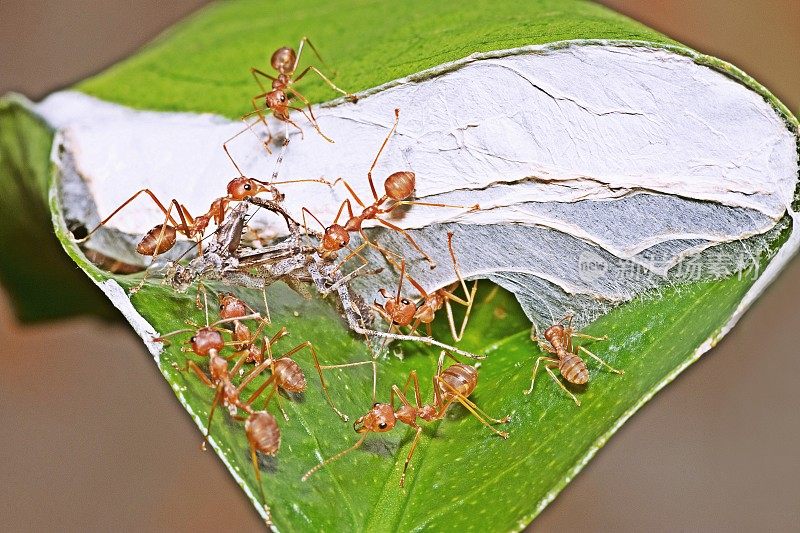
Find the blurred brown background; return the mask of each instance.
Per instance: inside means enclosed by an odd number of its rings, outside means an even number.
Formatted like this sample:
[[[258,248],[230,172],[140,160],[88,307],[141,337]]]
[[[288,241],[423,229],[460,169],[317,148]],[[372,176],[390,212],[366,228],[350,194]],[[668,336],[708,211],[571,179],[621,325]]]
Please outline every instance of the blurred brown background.
[[[4,297],[0,297],[0,482],[0,530],[258,530],[261,526],[254,512],[214,454],[199,452],[200,436],[136,337],[126,327],[82,319],[31,327],[17,325]],[[800,396],[798,392],[800,324],[800,261],[795,261],[730,335],[634,417],[535,522],[535,530],[702,531],[758,530],[797,531],[800,525]],[[50,2],[1,0],[0,5],[0,93],[15,89],[35,99],[80,79],[124,57],[203,3],[199,0],[129,2],[77,0]],[[770,88],[794,111],[800,111],[800,0],[755,0],[637,1],[605,0],[607,4],[695,48],[733,62]]]

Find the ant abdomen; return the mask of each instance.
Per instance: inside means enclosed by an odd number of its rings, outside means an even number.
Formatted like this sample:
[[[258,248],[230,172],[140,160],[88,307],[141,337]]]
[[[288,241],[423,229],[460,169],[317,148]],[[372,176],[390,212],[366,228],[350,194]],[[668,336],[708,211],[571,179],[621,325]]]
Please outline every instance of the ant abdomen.
[[[281,358],[274,361],[274,369],[277,382],[281,388],[289,392],[301,392],[305,391],[307,384],[303,371],[296,362],[288,358]]]
[[[441,391],[445,397],[452,397],[456,393],[464,397],[469,397],[476,387],[478,380],[478,375],[477,370],[474,366],[457,363],[445,369],[440,376],[440,380],[445,383],[440,384]]]
[[[177,231],[173,226],[166,224],[161,224],[154,227],[146,233],[136,248],[137,253],[147,256],[159,255],[169,250],[175,245],[177,237]]]
[[[296,53],[291,47],[280,47],[273,54],[270,61],[272,67],[281,74],[287,74],[291,72],[294,67],[297,58]]]
[[[386,195],[390,198],[396,201],[406,200],[412,194],[415,188],[415,173],[408,171],[400,171],[392,174],[386,179],[384,184]]]
[[[582,385],[587,383],[589,379],[589,374],[585,363],[582,358],[575,354],[567,352],[565,356],[560,358],[559,363],[559,370],[562,376],[570,383],[578,385]]]
[[[279,427],[274,416],[268,412],[264,411],[258,411],[251,414],[245,422],[245,431],[249,442],[254,449],[260,452],[271,456],[276,454],[279,449],[281,436]]]

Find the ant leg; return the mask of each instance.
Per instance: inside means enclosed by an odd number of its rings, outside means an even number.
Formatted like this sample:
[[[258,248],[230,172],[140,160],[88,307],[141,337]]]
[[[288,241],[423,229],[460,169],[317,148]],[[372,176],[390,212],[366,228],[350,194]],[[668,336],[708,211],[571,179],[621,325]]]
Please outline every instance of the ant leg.
[[[306,238],[308,235],[308,228],[306,216],[306,213],[318,223],[322,227],[324,232],[326,228],[318,218],[309,210],[305,206],[301,210],[303,229],[304,227]],[[341,213],[341,207],[340,210]]]
[[[275,81],[278,79],[273,76],[255,67],[250,67],[251,74],[256,82],[264,93],[265,96],[268,91],[259,77],[260,76],[268,79],[271,81]]]
[[[558,361],[552,358],[544,356],[540,356],[542,357],[538,357],[532,369],[531,379],[531,383],[529,388],[523,392],[526,396],[532,393],[534,387],[535,381],[540,363],[544,361],[547,363],[553,363],[557,365]]]
[[[331,77],[336,77],[336,71],[329,66],[321,56],[314,45],[308,38],[304,36],[299,45],[295,63],[292,68],[292,72],[296,71],[303,50],[304,44],[308,44],[315,54],[326,70],[332,71]],[[314,67],[309,67],[319,74],[333,89],[345,95],[350,101],[355,102],[359,99],[356,96],[346,92],[339,88],[334,84],[317,69]],[[305,71],[293,79],[294,83],[305,75]]]
[[[301,477],[301,481],[305,481],[316,472],[325,466],[339,459],[343,456],[359,448],[364,441],[368,432],[366,431],[354,445],[346,449],[341,451],[313,467]]]
[[[317,68],[313,66],[308,66],[297,76],[293,79],[293,83],[297,82],[303,77],[310,71],[315,73],[326,83],[334,90],[345,96],[349,100],[353,102],[357,101],[357,97],[354,95],[345,91],[337,86]]]
[[[266,283],[262,288],[262,297],[264,305],[265,311],[265,318],[266,324],[271,324],[271,317],[266,295],[267,289]]]
[[[109,215],[104,219],[82,239],[75,241],[79,243],[85,242],[89,237],[92,234],[105,224],[120,211],[141,194],[143,193],[147,194],[167,217],[167,221],[175,226],[179,226],[179,223],[169,215],[169,211],[150,189],[145,188],[138,191],[120,205]]]
[[[580,406],[581,404],[580,400],[571,392],[565,387],[565,385],[560,381],[549,365],[545,365],[545,369],[548,373],[553,381],[567,394],[573,399],[577,406]]]
[[[186,371],[190,370],[194,372],[201,381],[208,386],[214,389],[216,386],[200,367],[192,360],[188,360],[186,366],[183,370]]]
[[[589,335],[581,333],[574,332],[573,331],[572,336],[591,340],[602,341],[608,340],[608,336],[606,335],[599,337]]]
[[[506,417],[502,419],[496,419],[489,417],[472,402],[449,384],[438,375],[435,379],[441,384],[454,396],[455,400],[460,403],[487,428],[504,439],[507,439],[509,435],[508,432],[496,430],[484,417],[496,423],[504,423],[508,422],[510,418]]]
[[[396,130],[399,120],[399,109],[394,109],[395,115],[395,120],[393,125],[380,147],[367,173],[368,181],[376,203],[377,203],[379,199],[372,177],[372,173],[386,145]]]
[[[398,261],[402,262],[405,261],[404,257],[398,253],[383,247],[370,239],[362,228],[359,233],[364,243],[374,248],[379,251],[389,263],[397,269],[397,263],[391,258],[394,258]]]
[[[365,205],[354,190],[345,179],[340,177],[333,182],[332,186],[334,186],[341,181],[345,186],[348,191],[354,199],[359,205],[360,207],[365,208]],[[348,201],[349,216],[353,219],[353,213],[350,207]]]
[[[283,416],[286,421],[290,421],[282,405],[281,400],[279,388],[276,380],[273,384],[272,389],[266,399],[265,398],[264,409],[266,410],[271,400],[274,396],[278,405],[278,407]]]
[[[367,266],[369,262],[360,252],[369,244],[365,243],[362,243],[354,249],[343,259],[337,264],[333,271],[337,271],[352,258],[356,257],[360,260],[362,264],[360,268]]]
[[[578,348],[578,351],[582,351],[600,363],[610,371],[620,375],[624,374],[624,371],[616,369],[612,367],[599,357],[587,349],[582,346]]]
[[[413,200],[404,200],[395,202],[390,206],[381,212],[385,214],[391,212],[398,207],[405,205],[413,206],[442,207],[461,209],[469,208],[470,211],[481,210],[479,203],[472,206],[468,206],[447,204],[424,202]]]
[[[318,124],[315,118],[311,112],[310,116],[303,108],[295,106],[290,106],[288,108],[302,113],[312,126],[318,133],[323,138],[330,143],[334,143],[334,141],[323,133]],[[297,125],[292,122],[289,118],[286,118],[285,121],[290,123],[294,125],[299,129],[300,129]],[[310,103],[308,107],[310,111]],[[297,91],[292,90],[293,93]]]
[[[472,401],[468,397],[461,395],[461,399],[459,400],[462,404],[466,403],[474,409],[474,411],[478,413],[483,417],[488,420],[493,424],[501,424],[508,423],[512,417],[506,416],[501,419],[497,419],[490,416]]]
[[[317,120],[313,113],[313,110],[309,101],[307,98],[295,89],[291,87],[287,87],[287,91],[293,93],[306,107],[308,111],[307,115],[304,113],[309,120],[320,135],[328,141],[334,144],[334,141],[322,133]],[[293,108],[299,110],[302,108]]]
[[[248,357],[249,354],[246,350],[243,355],[238,359],[229,373],[231,376],[235,376],[236,374],[244,364]]]
[[[269,386],[275,381],[275,377],[273,373],[263,384],[244,402],[244,406],[250,406],[264,391]],[[260,366],[265,365],[265,368],[269,366],[266,362]],[[241,386],[237,390],[241,390]]]
[[[238,173],[241,178],[244,174],[241,169],[236,162],[229,150],[227,145],[239,136],[246,131],[250,129],[249,124],[247,123],[245,118],[243,118],[247,127],[234,135],[223,142],[222,146],[225,153],[228,158]]]
[[[436,262],[425,252],[420,247],[409,233],[398,226],[387,221],[383,219],[376,217],[377,221],[387,227],[402,234],[411,244],[417,251],[423,255],[425,259],[429,264],[431,269],[436,268]]]
[[[418,376],[417,375],[416,370],[411,370],[405,384],[403,388],[403,397],[405,397],[409,384],[413,383],[414,387],[414,392],[416,405],[418,408],[422,406],[421,396],[419,386]]]
[[[274,137],[264,114],[270,109],[266,107],[260,107],[257,100],[266,96],[267,93],[263,93],[253,97],[251,100],[251,105],[254,110],[241,116],[240,118],[261,144],[262,144],[269,154],[272,154],[272,150],[269,147]],[[267,132],[267,139],[263,141],[256,131],[252,129],[252,125],[246,120],[253,115],[258,115],[256,122],[260,122],[265,128]]]
[[[206,448],[206,443],[209,437],[211,428],[211,424],[216,407],[219,403],[222,397],[223,393],[223,386],[221,382],[216,388],[216,392],[212,403],[210,408],[206,431],[204,435],[203,441],[201,445],[201,448],[204,452]]]
[[[510,419],[509,415],[501,419],[496,419],[490,416],[466,396],[461,395],[461,399],[457,400],[464,404],[464,401],[471,406],[474,410],[485,418],[496,424],[503,423],[507,423]],[[451,353],[444,351],[440,355],[437,373],[435,377],[435,381],[437,380],[444,384],[451,392],[457,392],[456,389],[452,388],[448,383],[441,379],[442,368],[445,355],[458,363],[459,362]],[[439,388],[435,382],[434,386],[435,390]]]
[[[447,296],[446,307],[448,321],[453,337],[456,342],[460,341],[463,336],[472,308],[479,280],[475,280],[472,291],[469,291],[465,282],[462,276],[458,262],[456,258],[452,242],[453,232],[448,232],[448,246],[456,275],[466,297],[466,301],[445,290]],[[458,335],[456,335],[452,309],[449,301],[451,300],[467,307],[463,321]]]
[[[279,119],[293,126],[299,131],[301,136],[301,140],[304,139],[304,133],[302,129],[295,122],[288,118],[288,116],[285,118]],[[305,115],[304,111],[303,110],[298,108],[292,107],[292,109],[295,109],[299,111]],[[286,131],[288,132],[288,128]]]
[[[408,467],[417,446],[422,430],[422,426],[417,426],[416,429],[415,435],[412,442],[411,447],[405,461],[404,465],[400,479],[399,486],[402,487],[404,486],[405,479]]]
[[[455,331],[455,325],[452,307],[450,303],[451,299],[456,302],[461,304],[460,299],[454,298],[450,298],[451,294],[449,292],[445,291],[448,297],[445,303],[448,321],[454,339],[457,343],[462,339],[472,310],[476,291],[478,286],[478,280],[475,280],[472,291],[468,293],[468,299],[464,302],[466,305],[466,311],[458,335]]]
[[[344,421],[348,421],[348,417],[337,408],[329,394],[328,387],[323,375],[323,370],[345,368],[367,364],[372,364],[372,361],[364,361],[352,363],[333,365],[320,365],[317,353],[313,345],[310,341],[305,341],[280,357],[289,357],[303,349],[308,348],[312,356],[315,368],[319,376],[324,395],[329,405],[338,416]]]
[[[271,519],[271,514],[269,506],[267,505],[264,491],[261,479],[260,467],[258,461],[257,452],[254,446],[250,443],[250,450],[251,458],[260,494],[263,507],[266,515],[265,520],[267,526],[271,527],[272,524]]]

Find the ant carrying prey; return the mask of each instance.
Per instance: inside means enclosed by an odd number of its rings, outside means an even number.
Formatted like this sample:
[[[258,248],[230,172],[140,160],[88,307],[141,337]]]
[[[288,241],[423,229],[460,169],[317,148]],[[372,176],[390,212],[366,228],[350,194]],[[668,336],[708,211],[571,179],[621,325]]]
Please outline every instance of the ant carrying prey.
[[[549,327],[544,333],[544,340],[538,337],[535,326],[531,334],[531,340],[536,341],[542,350],[557,357],[542,356],[537,359],[532,371],[531,386],[523,393],[527,395],[533,391],[535,380],[540,363],[544,362],[544,368],[556,384],[580,406],[580,401],[557,377],[552,369],[557,368],[564,379],[569,383],[577,385],[582,385],[587,383],[590,377],[585,362],[576,352],[583,352],[600,363],[610,371],[621,375],[625,372],[615,369],[589,350],[582,346],[575,349],[572,342],[573,336],[593,340],[606,340],[607,336],[597,337],[575,332],[571,326],[573,315],[567,314],[555,324]]]

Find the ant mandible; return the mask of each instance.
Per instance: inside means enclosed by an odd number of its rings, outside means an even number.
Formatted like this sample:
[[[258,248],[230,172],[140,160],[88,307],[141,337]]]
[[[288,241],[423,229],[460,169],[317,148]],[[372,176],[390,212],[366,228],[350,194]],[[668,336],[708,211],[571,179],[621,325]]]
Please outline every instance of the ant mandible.
[[[429,294],[424,289],[418,282],[405,271],[405,261],[400,266],[400,280],[396,294],[392,297],[388,295],[388,291],[382,288],[378,291],[387,300],[382,304],[375,302],[375,309],[393,326],[398,327],[411,326],[410,334],[414,333],[421,324],[425,324],[427,335],[431,336],[431,326],[436,314],[442,307],[446,308],[448,322],[453,338],[457,342],[462,339],[471,311],[478,282],[474,282],[471,290],[469,290],[461,274],[452,243],[453,233],[448,231],[448,246],[457,281],[448,287],[439,289]],[[417,304],[402,296],[402,287],[404,279],[408,279],[422,296],[422,302]],[[460,327],[457,332],[451,304],[451,301],[466,307],[465,315]],[[458,297],[453,292],[459,283],[464,292],[465,298]]]
[[[557,368],[564,379],[569,383],[577,385],[583,385],[587,383],[590,377],[584,360],[576,353],[581,351],[593,358],[612,372],[622,375],[625,371],[617,370],[609,365],[599,357],[581,345],[577,350],[573,347],[572,338],[576,337],[594,340],[607,340],[607,336],[597,337],[575,332],[571,326],[573,315],[568,314],[544,331],[544,340],[537,336],[535,325],[531,334],[531,340],[536,341],[542,350],[557,357],[540,356],[532,369],[531,386],[523,393],[527,395],[533,391],[535,380],[540,363],[544,362],[544,368],[556,384],[580,406],[580,401],[558,378],[552,369]]]
[[[242,117],[245,121],[249,115],[257,114],[261,123],[266,127],[269,137],[264,143],[268,151],[272,136],[271,132],[265,118],[265,111],[271,112],[276,119],[292,125],[303,134],[302,129],[288,116],[291,109],[302,113],[320,135],[328,142],[335,142],[322,132],[313,113],[309,100],[294,88],[294,84],[299,81],[309,72],[314,72],[330,87],[347,98],[351,102],[357,101],[357,97],[338,87],[315,66],[308,66],[299,74],[295,75],[305,44],[309,46],[323,65],[328,68],[318,51],[307,37],[303,37],[299,44],[297,52],[291,47],[280,47],[271,55],[270,64],[277,73],[277,78],[255,67],[250,67],[251,74],[263,92],[253,97],[251,101],[254,111]],[[308,111],[308,114],[303,108],[290,105],[290,100],[294,97],[301,101]],[[261,78],[265,78],[271,81],[271,91],[266,88]],[[262,98],[265,105],[261,108],[257,102]]]
[[[414,192],[416,185],[414,171],[398,171],[387,177],[384,183],[385,194],[379,197],[372,178],[372,173],[385,147],[397,128],[400,110],[395,108],[395,122],[377,153],[367,174],[369,185],[375,201],[370,205],[365,204],[346,180],[339,178],[332,185],[341,181],[355,201],[362,209],[361,214],[355,215],[349,198],[343,201],[332,224],[326,227],[306,208],[302,209],[304,224],[306,212],[313,217],[324,229],[319,252],[324,257],[330,257],[350,243],[350,233],[358,232],[364,241],[343,260],[342,264],[360,252],[366,246],[374,247],[386,257],[392,256],[402,259],[400,255],[372,242],[365,233],[362,226],[365,221],[373,220],[386,227],[403,235],[416,250],[421,253],[432,269],[437,265],[432,258],[424,251],[407,231],[381,217],[404,205],[416,205],[434,207],[465,208],[463,206],[407,200]],[[346,207],[349,219],[343,225],[337,223]],[[473,211],[481,208],[477,204],[469,208]]]
[[[419,422],[431,422],[443,419],[449,406],[456,401],[460,403],[487,428],[504,439],[508,438],[508,433],[495,429],[492,424],[507,423],[511,418],[495,419],[488,416],[468,398],[476,388],[478,378],[477,369],[473,366],[461,363],[448,353],[442,352],[438,362],[437,372],[433,378],[433,404],[422,404],[416,371],[411,370],[402,392],[396,384],[392,386],[389,404],[376,402],[367,414],[354,421],[354,430],[362,435],[355,445],[338,453],[313,467],[301,479],[305,481],[318,470],[361,446],[368,434],[373,432],[382,433],[392,430],[399,421],[415,429],[415,434],[402,471],[399,485],[403,487],[408,466],[413,456],[423,429]],[[406,397],[406,392],[410,383],[413,383],[415,404],[411,404]],[[442,371],[445,355],[453,359],[455,363]],[[401,401],[401,406],[395,410],[395,396]]]

